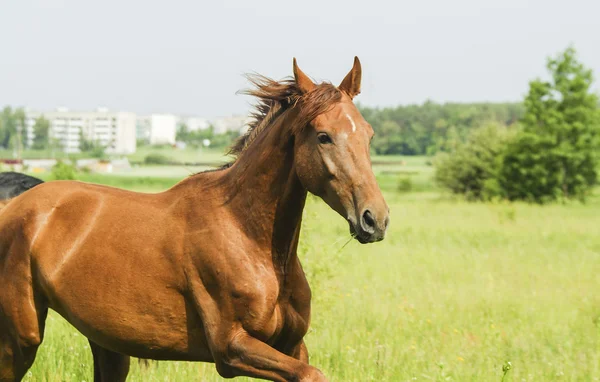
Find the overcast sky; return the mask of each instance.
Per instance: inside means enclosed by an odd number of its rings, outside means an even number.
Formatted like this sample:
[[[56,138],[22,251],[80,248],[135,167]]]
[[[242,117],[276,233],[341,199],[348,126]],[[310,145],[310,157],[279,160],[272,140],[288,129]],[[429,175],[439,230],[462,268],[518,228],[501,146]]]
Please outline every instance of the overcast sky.
[[[242,73],[254,71],[276,78],[291,75],[293,55],[303,70],[314,78],[339,83],[351,66],[354,55],[358,55],[363,65],[363,89],[357,101],[365,105],[384,106],[422,102],[428,98],[438,102],[497,101],[517,101],[525,94],[529,80],[545,75],[545,59],[573,43],[583,62],[600,76],[600,0],[482,0],[292,1],[166,1],[0,0],[0,105],[24,106],[45,110],[63,105],[76,110],[91,109],[100,106],[139,113],[168,112],[212,117],[246,113],[250,99],[234,93],[247,85]]]

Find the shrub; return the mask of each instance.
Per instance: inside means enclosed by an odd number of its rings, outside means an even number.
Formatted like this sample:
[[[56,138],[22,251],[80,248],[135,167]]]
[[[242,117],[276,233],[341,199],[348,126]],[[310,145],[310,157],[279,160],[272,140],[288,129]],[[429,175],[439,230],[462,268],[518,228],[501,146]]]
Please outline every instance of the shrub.
[[[170,158],[164,155],[156,153],[151,153],[145,157],[144,162],[146,164],[162,165],[171,163],[172,161]]]
[[[409,177],[404,177],[400,178],[398,183],[397,190],[399,192],[408,192],[412,191],[413,187],[411,178]]]
[[[434,158],[435,174],[435,179],[438,184],[454,193],[463,195],[470,200],[488,200],[492,198],[501,196],[502,192],[500,185],[497,180],[501,161],[501,157],[510,136],[509,131],[506,127],[495,124],[490,124],[472,131],[466,142],[458,144],[452,153],[440,153]]]
[[[60,160],[51,168],[51,180],[74,180],[76,173],[76,169],[74,165],[65,163]]]

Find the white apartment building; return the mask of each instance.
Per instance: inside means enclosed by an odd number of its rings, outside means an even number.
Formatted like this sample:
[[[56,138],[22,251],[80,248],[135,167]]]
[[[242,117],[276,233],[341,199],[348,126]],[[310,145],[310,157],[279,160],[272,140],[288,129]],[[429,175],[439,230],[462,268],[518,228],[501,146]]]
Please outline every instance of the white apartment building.
[[[200,117],[180,117],[178,123],[179,126],[185,124],[189,131],[199,131],[208,129],[211,125],[210,121],[206,118]]]
[[[57,139],[67,153],[76,153],[80,151],[81,137],[98,143],[105,147],[107,153],[127,154],[136,152],[136,114],[126,112],[112,112],[105,108],[99,108],[95,111],[89,112],[82,112],[70,111],[65,108],[60,108],[51,112],[27,112],[26,131],[26,141],[29,148],[32,144],[35,136],[34,129],[35,121],[38,117],[42,116],[50,122],[49,139]]]
[[[175,144],[178,121],[178,116],[171,114],[154,114],[147,116],[142,116],[137,118],[136,128],[137,132],[137,138],[145,140],[152,144]]]

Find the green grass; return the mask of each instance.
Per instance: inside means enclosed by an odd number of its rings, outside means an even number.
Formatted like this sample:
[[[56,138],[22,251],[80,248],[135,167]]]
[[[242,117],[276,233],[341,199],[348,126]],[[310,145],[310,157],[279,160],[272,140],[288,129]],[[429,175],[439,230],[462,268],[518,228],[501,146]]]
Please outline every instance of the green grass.
[[[196,163],[200,162],[205,163],[223,163],[228,161],[228,159],[225,155],[227,148],[194,148],[178,149],[166,146],[141,146],[137,148],[136,153],[128,155],[129,161],[139,162],[143,162],[145,157],[152,153],[155,154],[161,154],[176,162],[189,163]]]
[[[66,154],[63,150],[59,149],[55,149],[35,150],[27,149],[22,151],[21,156],[24,159],[46,159],[50,158],[59,159],[65,159],[74,158],[89,157],[89,155],[81,154]],[[7,159],[13,159],[16,157],[16,153],[13,149],[8,149],[0,148],[0,158]]]
[[[227,148],[194,148],[178,149],[166,146],[139,146],[134,154],[126,155],[129,160],[133,162],[144,162],[144,159],[150,154],[160,154],[165,156],[174,162],[187,163],[202,163],[221,164],[229,161],[231,159],[225,155]],[[53,150],[47,149],[45,150],[24,150],[21,155],[25,159],[46,159],[50,158],[59,159],[74,159],[89,158],[91,154],[87,153],[68,154],[60,150]],[[11,159],[15,157],[15,151],[7,149],[0,149],[0,158]],[[121,157],[121,155],[108,155],[108,157]]]
[[[157,192],[165,190],[174,185],[182,179],[181,177],[161,177],[139,176],[105,175],[90,173],[92,174],[77,173],[77,180],[86,182],[106,185],[116,187],[128,189],[140,192]],[[48,173],[42,174],[31,174],[45,181],[49,181],[52,174]]]
[[[591,381],[600,379],[600,201],[598,196],[585,205],[576,203],[541,206],[518,203],[472,204],[440,197],[437,192],[399,194],[394,192],[398,175],[379,175],[391,210],[392,224],[385,242],[362,246],[354,241],[343,247],[348,237],[346,223],[322,202],[311,196],[307,204],[299,252],[314,293],[312,323],[306,339],[313,363],[333,381],[502,381],[502,365],[509,361],[513,364],[504,381]],[[90,381],[92,377],[91,355],[85,339],[56,314],[50,314],[45,339],[26,381]],[[212,364],[176,362],[157,362],[144,369],[134,361],[129,381],[221,381]],[[131,188],[157,191],[167,187],[178,179],[146,180],[96,176],[90,180]]]
[[[126,156],[130,161],[137,162],[143,162],[146,157],[150,154],[158,154],[163,155],[175,162],[186,163],[205,163],[218,164],[228,162],[231,158],[226,156],[227,148],[198,148],[188,147],[185,149],[178,149],[167,146],[147,146],[138,146],[136,152]],[[373,155],[372,159],[374,162],[387,164],[398,168],[425,167],[430,158],[423,156],[411,156],[393,155],[383,156]],[[49,158],[64,159],[72,158],[76,159],[89,157],[89,153],[67,154],[60,150],[53,149],[35,150],[27,149],[22,152],[22,158],[29,159],[45,159]],[[0,149],[0,158],[4,158],[9,159],[15,156],[14,150],[8,149]]]

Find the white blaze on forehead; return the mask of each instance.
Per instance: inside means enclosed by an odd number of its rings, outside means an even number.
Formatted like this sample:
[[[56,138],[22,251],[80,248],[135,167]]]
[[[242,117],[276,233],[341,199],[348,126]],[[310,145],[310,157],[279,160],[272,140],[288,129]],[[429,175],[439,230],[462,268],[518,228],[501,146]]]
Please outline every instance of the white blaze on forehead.
[[[352,132],[355,132],[356,131],[356,127],[355,123],[352,118],[351,118],[349,114],[346,114],[347,119],[349,120],[352,126]]]

